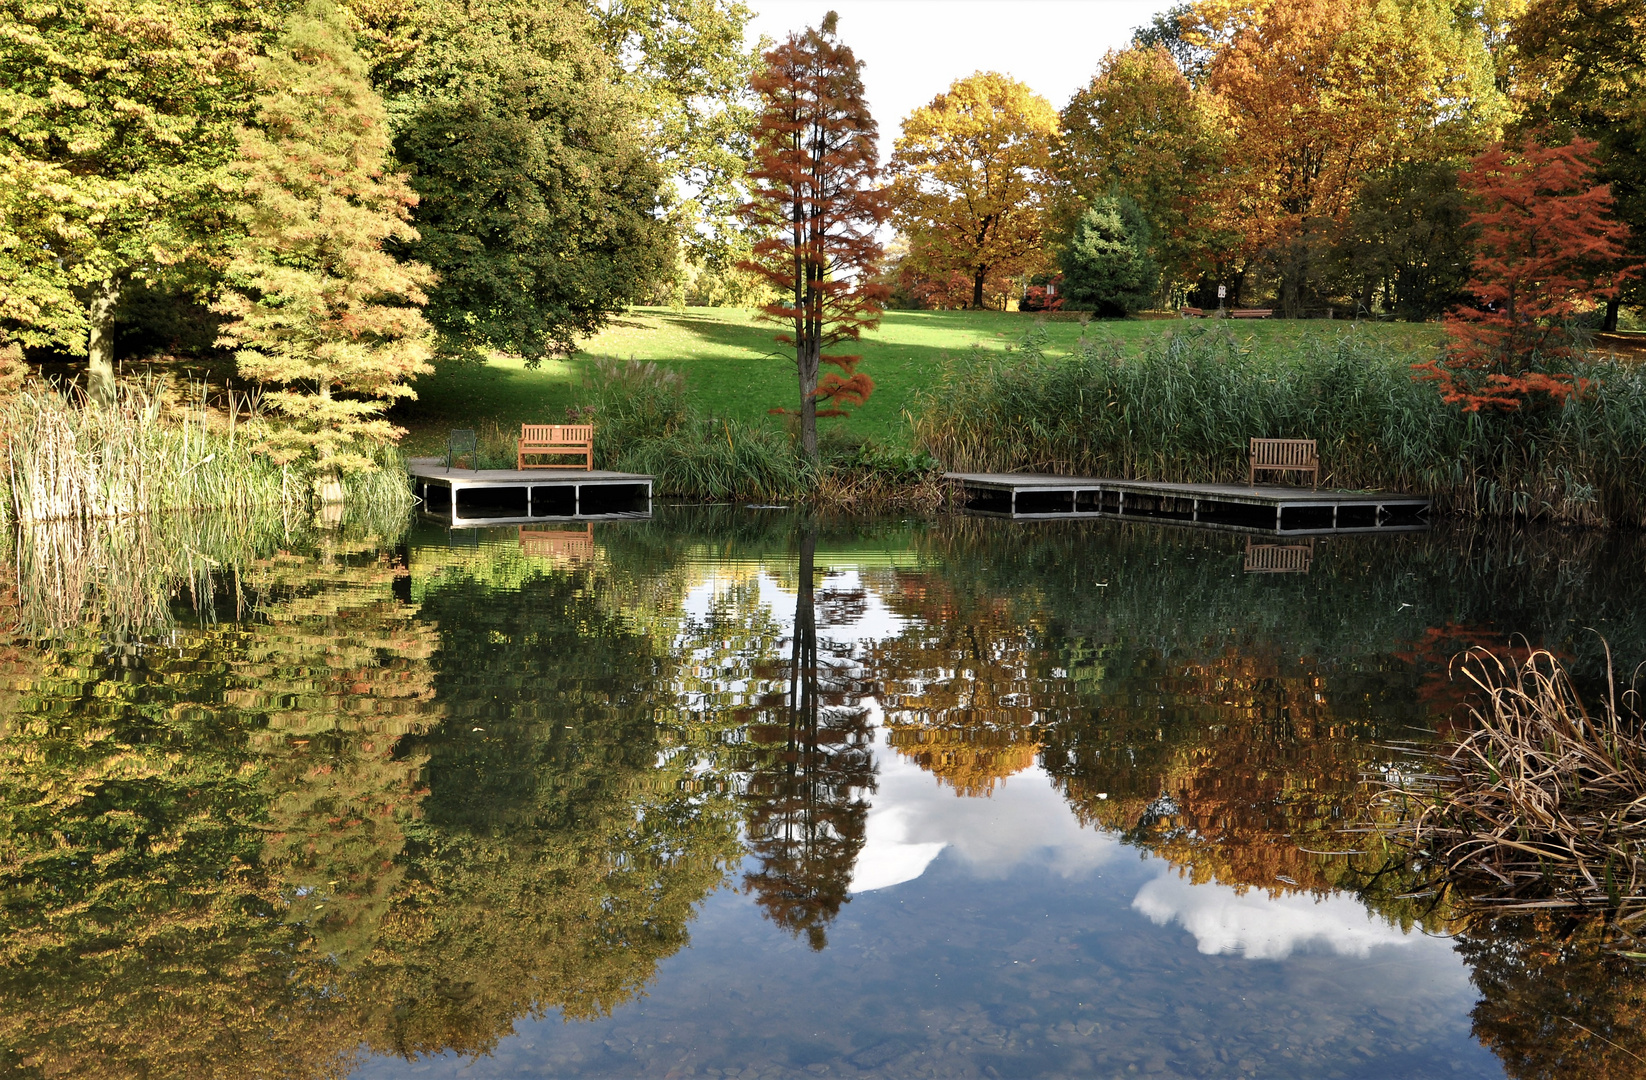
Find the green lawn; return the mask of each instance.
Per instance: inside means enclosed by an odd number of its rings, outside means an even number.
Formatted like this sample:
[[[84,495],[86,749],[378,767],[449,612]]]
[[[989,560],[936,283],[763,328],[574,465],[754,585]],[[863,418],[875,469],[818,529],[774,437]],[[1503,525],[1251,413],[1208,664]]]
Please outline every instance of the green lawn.
[[[637,358],[674,367],[686,374],[689,391],[706,410],[743,419],[756,419],[775,406],[793,406],[798,394],[791,355],[785,355],[771,338],[778,329],[738,309],[636,308],[616,319],[605,331],[583,343],[583,351],[569,360],[551,361],[532,371],[516,360],[499,360],[477,367],[448,367],[416,383],[419,401],[396,409],[395,419],[412,431],[404,446],[413,453],[435,451],[452,427],[478,427],[494,422],[509,430],[524,422],[556,422],[577,398],[584,367],[594,357]],[[886,312],[880,328],[863,339],[861,370],[873,378],[877,388],[869,402],[847,419],[827,421],[862,435],[889,441],[905,441],[908,428],[904,413],[920,389],[930,386],[945,358],[961,356],[974,345],[998,351],[1016,343],[1035,326],[1032,314],[985,312],[898,312]],[[1351,328],[1346,322],[1273,320],[1229,323],[1231,331],[1260,348],[1287,348],[1308,336],[1335,335]],[[1110,339],[1134,350],[1150,337],[1181,325],[1173,320],[1092,321],[1084,330],[1088,339]],[[1425,352],[1440,337],[1437,325],[1361,324],[1359,330],[1416,353]],[[1084,332],[1078,321],[1046,322],[1051,352],[1069,353]]]

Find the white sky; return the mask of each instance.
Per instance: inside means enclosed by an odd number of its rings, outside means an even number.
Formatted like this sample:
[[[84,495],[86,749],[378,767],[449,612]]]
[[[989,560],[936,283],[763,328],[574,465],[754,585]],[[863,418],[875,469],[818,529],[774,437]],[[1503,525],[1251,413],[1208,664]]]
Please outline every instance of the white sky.
[[[1060,109],[1077,88],[1089,81],[1106,51],[1128,44],[1133,28],[1149,23],[1155,13],[1169,7],[1171,0],[820,0],[748,0],[756,15],[747,28],[751,44],[762,34],[779,41],[792,31],[818,23],[830,8],[840,13],[839,37],[866,64],[863,73],[869,104],[880,128],[882,157],[888,157],[903,118],[947,88],[952,81],[978,71],[996,70],[1022,80]]]

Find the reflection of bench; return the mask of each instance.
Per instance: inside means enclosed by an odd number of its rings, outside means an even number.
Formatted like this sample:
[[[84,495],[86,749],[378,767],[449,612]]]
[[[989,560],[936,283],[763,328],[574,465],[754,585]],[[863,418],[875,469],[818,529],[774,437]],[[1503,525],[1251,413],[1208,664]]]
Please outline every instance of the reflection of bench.
[[[533,468],[551,469],[556,468],[592,470],[592,449],[593,425],[543,425],[523,424],[518,445],[517,469],[522,470]],[[554,456],[578,456],[583,458],[583,464],[556,462],[526,463],[529,456],[539,457]]]
[[[1257,472],[1281,472],[1294,471],[1311,473],[1313,487],[1318,488],[1318,475],[1319,465],[1315,439],[1270,439],[1252,438],[1250,445],[1249,484],[1255,485]]]
[[[529,528],[523,525],[519,529],[519,541],[523,552],[530,555],[543,556],[555,561],[583,561],[593,557],[594,551],[592,525],[587,525],[580,531]]]
[[[1258,544],[1248,540],[1245,556],[1244,571],[1250,573],[1309,573],[1314,552],[1314,541],[1311,537],[1307,544],[1295,545]]]
[[[1270,318],[1273,314],[1273,309],[1231,309],[1228,317],[1239,319]]]

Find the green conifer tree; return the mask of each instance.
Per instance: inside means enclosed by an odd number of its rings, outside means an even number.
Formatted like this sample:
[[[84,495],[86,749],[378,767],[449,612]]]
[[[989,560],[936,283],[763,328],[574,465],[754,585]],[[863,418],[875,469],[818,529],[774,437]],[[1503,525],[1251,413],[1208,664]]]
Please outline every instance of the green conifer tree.
[[[234,319],[224,327],[221,343],[237,347],[238,371],[247,378],[280,386],[265,398],[286,423],[267,432],[266,446],[277,461],[313,460],[325,495],[338,474],[373,467],[368,444],[392,441],[404,433],[381,415],[395,399],[415,396],[406,381],[430,369],[429,330],[419,309],[435,276],[422,264],[398,261],[383,249],[386,242],[418,239],[407,219],[418,198],[402,177],[389,171],[391,139],[385,107],[368,83],[366,65],[354,51],[350,32],[337,8],[325,0],[313,0],[292,18],[273,55],[261,63],[257,124],[242,131],[234,172],[240,181],[246,232],[226,272],[230,287],[216,308]]]

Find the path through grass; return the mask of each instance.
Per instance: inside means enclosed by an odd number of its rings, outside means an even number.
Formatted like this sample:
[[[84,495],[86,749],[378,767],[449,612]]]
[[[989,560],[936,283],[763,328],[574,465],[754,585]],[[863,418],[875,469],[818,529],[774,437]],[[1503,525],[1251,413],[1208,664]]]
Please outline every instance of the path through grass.
[[[583,368],[593,357],[653,360],[686,373],[689,392],[703,408],[717,415],[754,421],[775,406],[793,407],[797,394],[792,358],[771,339],[777,328],[740,309],[637,308],[616,319],[605,331],[585,342],[578,356],[528,369],[518,360],[498,360],[479,367],[447,368],[416,383],[420,401],[397,409],[396,420],[411,430],[405,446],[412,452],[434,452],[452,427],[478,427],[493,421],[508,430],[523,422],[557,422],[577,399]],[[974,344],[998,352],[1014,345],[1037,325],[1033,315],[990,312],[898,312],[886,312],[881,327],[861,341],[862,369],[874,379],[877,388],[869,403],[845,419],[832,421],[855,435],[906,444],[910,431],[903,414],[919,391],[933,385],[946,358],[962,358]],[[1067,354],[1081,337],[1118,340],[1129,352],[1178,324],[1171,320],[1092,321],[1085,329],[1075,321],[1045,321],[1049,355]],[[1287,349],[1310,336],[1335,336],[1356,326],[1348,322],[1275,320],[1229,323],[1230,331],[1260,349]],[[1437,325],[1366,323],[1355,329],[1415,354],[1426,354],[1441,334]]]

